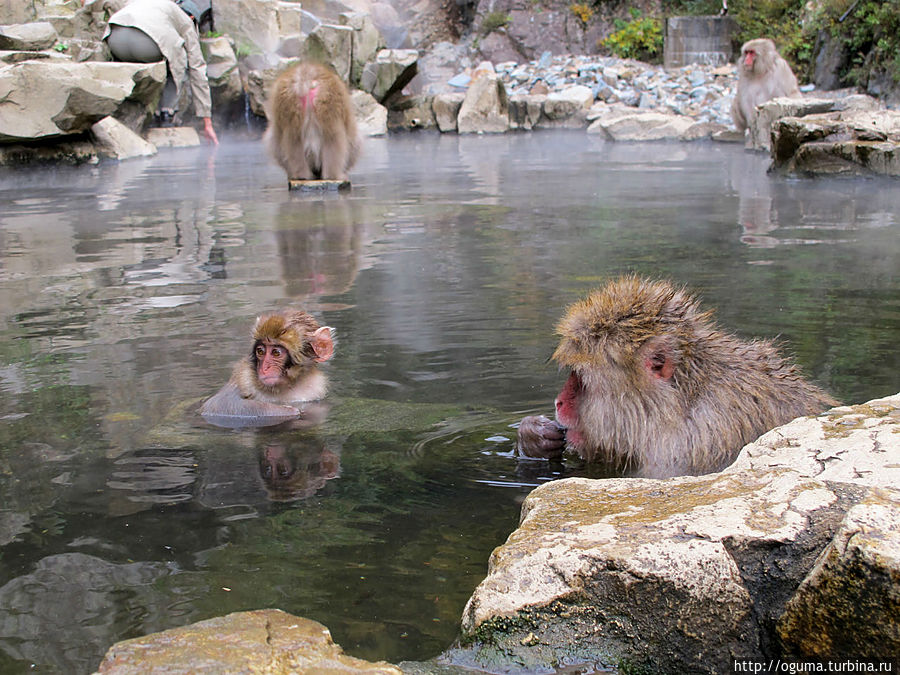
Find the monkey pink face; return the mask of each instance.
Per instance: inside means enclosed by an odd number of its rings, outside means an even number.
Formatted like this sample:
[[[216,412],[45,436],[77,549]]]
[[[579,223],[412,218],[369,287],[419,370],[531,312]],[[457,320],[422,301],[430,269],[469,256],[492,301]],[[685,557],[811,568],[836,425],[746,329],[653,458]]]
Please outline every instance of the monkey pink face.
[[[279,343],[266,339],[258,342],[254,347],[257,375],[261,383],[266,386],[273,387],[283,382],[284,376],[284,371],[288,368],[290,359],[286,348]]]
[[[751,71],[753,70],[756,57],[756,51],[752,49],[746,49],[742,56],[743,65],[746,70]]]
[[[567,428],[566,435],[566,441],[570,446],[579,447],[584,444],[584,438],[578,429],[579,421],[578,409],[584,386],[577,372],[573,370],[555,401],[556,417],[557,422]]]

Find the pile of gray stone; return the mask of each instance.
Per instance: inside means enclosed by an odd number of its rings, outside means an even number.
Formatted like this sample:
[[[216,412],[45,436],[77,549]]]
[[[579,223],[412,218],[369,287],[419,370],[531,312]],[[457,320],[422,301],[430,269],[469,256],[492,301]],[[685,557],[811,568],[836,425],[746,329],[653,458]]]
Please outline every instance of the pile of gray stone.
[[[563,55],[554,57],[548,51],[538,60],[523,65],[511,62],[498,64],[496,68],[511,96],[557,92],[576,85],[586,86],[590,88],[595,100],[611,104],[618,103],[644,110],[660,110],[670,113],[689,116],[698,121],[716,123],[726,127],[731,125],[730,106],[736,88],[736,70],[734,65],[717,66],[694,64],[671,70],[637,61],[608,57]]]
[[[729,111],[737,87],[734,65],[689,65],[674,69],[610,57],[544,54],[529,63],[476,61],[466,45],[441,42],[422,52],[409,48],[399,17],[383,11],[383,3],[371,2],[365,11],[351,11],[335,0],[303,4],[280,0],[216,0],[216,28],[223,32],[202,39],[213,100],[213,118],[218,129],[263,127],[266,90],[281,70],[300,58],[328,62],[350,86],[363,135],[422,129],[464,134],[495,133],[546,128],[582,129],[614,141],[698,140],[745,141],[748,148],[772,152],[775,167],[793,173],[876,173],[900,176],[900,115],[874,98],[845,92],[805,92],[803,99],[779,99],[761,106],[746,137],[734,132]],[[147,129],[165,79],[165,68],[146,64],[113,63],[102,37],[106,16],[46,0],[37,0],[33,20],[0,26],[0,165],[45,159],[79,162],[153,154],[159,146],[198,144],[186,100],[183,106],[181,133]],[[811,125],[781,121],[813,115],[832,115]]]

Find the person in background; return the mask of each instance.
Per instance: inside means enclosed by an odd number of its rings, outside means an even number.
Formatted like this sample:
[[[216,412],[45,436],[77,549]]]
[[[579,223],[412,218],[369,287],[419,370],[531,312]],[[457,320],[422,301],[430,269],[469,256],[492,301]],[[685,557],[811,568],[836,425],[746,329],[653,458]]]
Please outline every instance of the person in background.
[[[203,123],[203,134],[215,146],[219,143],[211,119],[212,104],[205,60],[201,51],[198,28],[200,10],[194,0],[91,0],[84,7],[92,6],[92,11],[107,9],[113,12],[103,37],[116,60],[147,63],[165,60],[167,65],[167,80],[159,105],[158,116],[162,126],[170,125],[175,115],[183,84],[188,79],[195,112]]]

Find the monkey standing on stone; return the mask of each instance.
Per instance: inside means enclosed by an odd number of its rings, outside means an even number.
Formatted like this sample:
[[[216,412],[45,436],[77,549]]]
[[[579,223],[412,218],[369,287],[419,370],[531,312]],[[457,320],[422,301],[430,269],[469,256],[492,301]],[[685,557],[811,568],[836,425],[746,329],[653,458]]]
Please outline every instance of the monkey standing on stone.
[[[738,131],[743,132],[748,128],[753,113],[757,106],[771,99],[783,96],[800,96],[797,80],[789,65],[778,53],[773,40],[760,38],[748,41],[742,47],[738,68],[738,81],[736,94],[731,107],[732,117]]]
[[[602,461],[637,470],[644,476],[658,477],[715,472],[733,462],[742,447],[770,429],[803,415],[815,414],[838,404],[832,397],[803,379],[797,368],[784,358],[770,340],[744,341],[718,329],[694,297],[668,283],[629,276],[618,279],[571,306],[556,328],[561,338],[552,358],[571,372],[556,401],[556,422],[542,416],[526,416],[519,426],[517,443],[520,453],[530,457],[558,458],[566,446],[588,461]]]
[[[278,164],[286,171],[289,180],[347,180],[349,171],[358,157],[360,145],[353,105],[348,88],[331,68],[317,63],[303,62],[289,68],[280,74],[273,84],[266,106],[268,125],[264,138],[267,149]]]

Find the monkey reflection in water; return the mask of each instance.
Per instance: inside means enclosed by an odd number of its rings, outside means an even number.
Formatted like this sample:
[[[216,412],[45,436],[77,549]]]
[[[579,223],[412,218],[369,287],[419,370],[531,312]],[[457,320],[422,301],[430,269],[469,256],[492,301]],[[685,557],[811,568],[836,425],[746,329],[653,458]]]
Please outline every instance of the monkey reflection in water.
[[[541,415],[524,417],[518,428],[517,447],[527,457],[558,459],[567,448],[587,460],[602,462],[650,477],[717,472],[733,462],[742,447],[770,429],[805,415],[816,414],[838,404],[832,397],[802,378],[797,368],[782,356],[770,340],[745,341],[719,330],[693,296],[667,282],[653,281],[630,276],[612,282],[571,306],[556,327],[560,340],[552,358],[571,372],[555,402],[556,420]]]
[[[340,459],[337,453],[327,447],[322,439],[313,437],[298,439],[290,444],[278,443],[266,443],[259,450],[259,471],[269,499],[275,502],[286,502],[309,498],[318,492],[328,481],[340,475]]]

